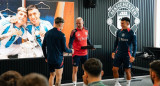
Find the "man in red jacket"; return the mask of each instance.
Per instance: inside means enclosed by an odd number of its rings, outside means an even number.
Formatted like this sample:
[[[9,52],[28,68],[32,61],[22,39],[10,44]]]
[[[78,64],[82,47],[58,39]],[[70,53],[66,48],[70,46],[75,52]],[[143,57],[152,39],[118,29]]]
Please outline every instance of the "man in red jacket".
[[[87,46],[87,44],[90,45],[91,45],[91,44],[88,38],[88,31],[83,25],[84,23],[82,18],[80,17],[79,16],[76,20],[76,22],[77,28],[73,30],[72,30],[69,43],[69,48],[72,48],[72,46],[74,50],[74,54],[72,56],[72,62],[73,66],[72,79],[74,86],[76,86],[77,78],[77,74],[78,68],[80,61],[82,64],[82,69],[83,67],[84,62],[88,59],[88,53],[87,49],[81,49],[82,46]]]

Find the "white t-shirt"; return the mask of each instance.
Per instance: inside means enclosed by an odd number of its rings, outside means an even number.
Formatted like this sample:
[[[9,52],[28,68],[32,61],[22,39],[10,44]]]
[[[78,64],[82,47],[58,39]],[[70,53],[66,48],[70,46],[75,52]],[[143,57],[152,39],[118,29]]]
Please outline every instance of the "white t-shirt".
[[[26,39],[27,38],[25,29],[23,28],[25,27],[21,27],[19,28],[14,25],[16,24],[7,23],[6,25],[5,23],[3,27],[2,25],[1,34],[0,35],[6,35],[7,33],[8,37],[2,40],[1,39],[0,53],[2,55],[11,55],[18,54],[18,50],[20,50],[20,45],[19,44],[15,45],[17,44],[12,44],[20,37],[24,39]],[[16,35],[11,35],[9,34],[14,33],[15,30],[21,31],[22,34],[20,36]]]

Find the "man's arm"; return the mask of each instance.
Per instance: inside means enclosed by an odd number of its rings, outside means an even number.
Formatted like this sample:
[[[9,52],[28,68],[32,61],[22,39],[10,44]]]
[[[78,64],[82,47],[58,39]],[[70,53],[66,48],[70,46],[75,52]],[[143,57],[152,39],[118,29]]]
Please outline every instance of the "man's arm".
[[[69,47],[71,50],[73,42],[75,38],[75,36],[76,30],[74,30],[76,29],[72,30],[69,41]]]
[[[64,52],[68,53],[72,53],[72,50],[67,48],[66,45],[66,39],[64,34],[63,33],[62,42],[62,47]]]
[[[132,57],[135,57],[137,49],[137,42],[136,35],[133,34],[132,45],[133,43],[133,50]]]
[[[115,58],[115,54],[117,49],[118,43],[118,37],[119,29],[116,33],[116,39],[114,43],[114,49],[111,56],[112,56],[112,60],[113,59]]]
[[[117,49],[118,43],[118,37],[119,29],[116,33],[116,39],[114,43],[114,48],[113,53],[115,53]]]

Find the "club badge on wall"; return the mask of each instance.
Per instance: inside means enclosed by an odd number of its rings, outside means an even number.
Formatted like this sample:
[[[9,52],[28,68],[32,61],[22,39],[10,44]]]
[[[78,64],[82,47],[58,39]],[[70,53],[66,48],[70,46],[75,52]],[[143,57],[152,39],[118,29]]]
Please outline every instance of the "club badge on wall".
[[[116,34],[117,30],[121,28],[120,23],[120,19],[123,17],[129,17],[130,19],[130,14],[135,18],[134,21],[133,27],[132,25],[131,28],[135,33],[137,30],[139,22],[140,24],[139,13],[139,9],[136,7],[131,3],[127,0],[119,0],[118,2],[113,5],[113,6],[108,8],[108,16],[109,18],[107,20],[107,24],[109,25],[109,29],[111,33],[115,36],[116,36]],[[112,19],[117,13],[117,26],[116,28],[113,24],[113,19]]]

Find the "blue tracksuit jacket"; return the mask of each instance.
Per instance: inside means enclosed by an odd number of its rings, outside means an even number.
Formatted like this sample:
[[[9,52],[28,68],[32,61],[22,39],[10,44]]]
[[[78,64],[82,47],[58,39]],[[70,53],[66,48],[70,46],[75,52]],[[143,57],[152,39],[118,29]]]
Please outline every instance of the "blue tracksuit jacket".
[[[135,57],[137,48],[137,42],[136,37],[134,33],[131,29],[127,28],[129,29],[121,29],[117,31],[116,38],[114,46],[114,53],[115,51],[116,55],[121,56],[128,56],[126,55],[131,56]],[[132,50],[132,46],[133,44],[133,48]]]
[[[46,32],[43,42],[42,47],[43,53],[45,58],[47,58],[49,64],[61,64],[63,60],[63,52],[72,53],[72,50],[68,49],[66,46],[66,39],[64,33],[63,33],[59,30],[56,28],[54,28],[52,29],[47,32]]]

